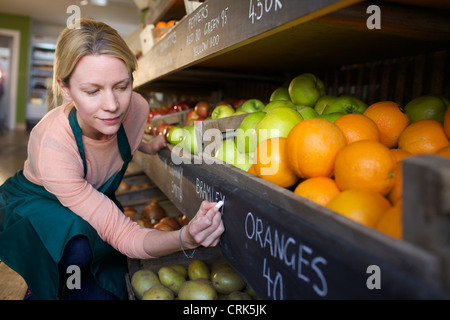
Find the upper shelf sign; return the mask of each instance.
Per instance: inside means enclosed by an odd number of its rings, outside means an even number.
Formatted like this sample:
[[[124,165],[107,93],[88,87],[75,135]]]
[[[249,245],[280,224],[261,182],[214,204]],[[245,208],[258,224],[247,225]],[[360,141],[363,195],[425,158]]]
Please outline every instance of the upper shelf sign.
[[[205,2],[187,17],[182,20],[167,34],[160,39],[147,54],[140,58],[138,62],[138,70],[135,75],[134,85],[139,86],[151,81],[187,67],[201,60],[209,58],[226,50],[234,49],[254,41],[274,29],[293,21],[300,23],[310,20],[334,10],[359,2],[358,0],[339,1],[335,0],[308,1],[262,0],[233,1],[228,0],[210,0]]]
[[[205,6],[200,7],[198,11],[193,14],[193,16],[188,18],[188,32],[186,36],[186,48],[193,50],[193,57],[195,58],[202,53],[214,48],[218,46],[220,41],[220,33],[221,29],[225,29],[227,26],[227,17],[228,7],[224,8],[218,15],[213,16],[209,15],[208,4],[203,5]]]

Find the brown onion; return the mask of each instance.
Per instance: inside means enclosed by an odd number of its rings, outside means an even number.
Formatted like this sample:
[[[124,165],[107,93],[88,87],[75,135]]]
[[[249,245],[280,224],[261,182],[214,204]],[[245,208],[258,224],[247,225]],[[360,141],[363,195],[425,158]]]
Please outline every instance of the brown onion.
[[[159,223],[163,223],[168,225],[172,227],[175,230],[177,230],[181,228],[181,227],[177,219],[173,217],[163,217],[159,222]]]
[[[183,214],[180,214],[178,218],[180,226],[181,227],[187,225],[189,223],[189,219]]]
[[[153,228],[158,230],[165,231],[173,231],[174,229],[173,227],[165,223],[161,222],[160,222],[156,224]]]
[[[146,205],[142,211],[141,215],[141,219],[146,220],[152,224],[154,224],[158,221],[166,216],[166,214],[164,210],[157,202],[157,200],[153,200],[148,204]]]
[[[122,212],[127,216],[131,218],[129,219],[135,220],[137,217],[138,211],[133,207],[124,207],[124,211]]]
[[[116,193],[119,193],[129,191],[131,187],[131,185],[125,181],[121,181],[116,191]]]

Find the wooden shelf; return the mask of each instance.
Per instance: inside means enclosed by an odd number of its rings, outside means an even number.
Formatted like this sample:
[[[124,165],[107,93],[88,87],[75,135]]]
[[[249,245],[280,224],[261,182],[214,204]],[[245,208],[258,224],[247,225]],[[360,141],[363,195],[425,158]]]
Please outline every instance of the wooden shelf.
[[[134,156],[142,169],[179,210],[189,218],[194,216],[203,200],[214,201],[224,200],[222,211],[225,230],[220,245],[224,258],[236,269],[258,294],[262,299],[449,299],[450,293],[443,288],[442,252],[438,253],[406,241],[399,241],[384,235],[377,231],[354,222],[328,209],[295,195],[292,191],[276,186],[228,164],[211,164],[212,158],[181,155],[171,147],[160,151],[158,155],[150,156],[139,152]],[[369,266],[379,267],[381,289],[368,289]],[[442,159],[432,159],[439,162],[441,170],[450,170],[450,164]],[[418,165],[413,162],[410,170],[415,171]],[[441,199],[438,206],[447,200]],[[423,174],[427,169],[421,168]]]
[[[411,180],[405,180],[404,197],[409,200],[404,208],[405,241],[399,241],[351,221],[327,209],[227,164],[208,164],[208,155],[179,158],[170,146],[153,157],[137,152],[135,158],[145,172],[181,212],[192,218],[203,200],[215,201],[226,199],[222,212],[226,231],[222,237],[220,246],[224,257],[264,299],[448,299],[450,295],[450,261],[445,228],[448,224],[448,197],[450,164],[442,158],[425,156],[405,161],[404,168]],[[135,77],[135,89],[141,92],[160,90],[176,92],[181,89],[214,91],[221,90],[225,82],[282,84],[292,77],[301,73],[384,59],[448,50],[450,46],[449,6],[446,1],[428,1],[424,7],[421,1],[377,1],[381,9],[381,30],[366,28],[368,1],[268,1],[274,5],[259,12],[258,1],[206,0],[202,6],[185,18],[152,47],[150,52],[141,58]],[[372,266],[379,267],[381,289],[367,288]],[[429,186],[434,193],[419,192],[424,185]],[[253,7],[258,16],[249,15]],[[433,213],[426,212],[430,203]]]
[[[212,76],[203,77],[205,71],[234,74],[251,77],[259,76],[264,77],[271,76],[275,82],[288,73],[293,76],[307,70],[323,70],[342,65],[413,54],[449,49],[450,27],[448,23],[448,6],[443,2],[435,1],[426,9],[414,6],[405,6],[394,1],[381,2],[381,30],[367,29],[366,22],[369,16],[366,12],[368,1],[313,1],[309,2],[289,1],[280,1],[283,7],[275,9],[275,4],[270,10],[264,11],[260,20],[249,18],[249,1],[214,1],[210,0],[184,19],[169,33],[158,42],[150,52],[139,60],[139,66],[135,78],[135,87],[156,85],[158,81],[164,82],[190,82],[221,81]],[[194,76],[198,71],[202,71],[200,75]]]

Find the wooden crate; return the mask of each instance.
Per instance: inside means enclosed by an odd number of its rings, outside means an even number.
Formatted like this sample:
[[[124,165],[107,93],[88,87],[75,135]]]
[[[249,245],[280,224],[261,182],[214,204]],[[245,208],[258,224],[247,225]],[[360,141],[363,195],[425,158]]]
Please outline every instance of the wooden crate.
[[[161,267],[176,264],[182,265],[187,268],[189,264],[194,260],[192,259],[187,259],[182,252],[178,252],[162,257],[151,259],[128,259],[128,274],[126,275],[126,279],[128,294],[130,300],[137,300],[131,286],[131,278],[136,271],[144,269],[148,269],[156,273]],[[211,272],[216,266],[226,263],[218,247],[206,248],[200,247],[196,249],[194,258],[205,262]]]
[[[209,155],[203,152],[195,156],[183,154],[182,158],[169,147],[153,157],[138,153],[137,158],[143,169],[177,207],[189,217],[193,216],[203,200],[214,201],[225,200],[222,212],[226,231],[221,240],[221,248],[224,258],[235,268],[263,299],[348,299],[392,299],[430,299],[450,297],[448,254],[448,227],[445,221],[449,205],[449,182],[450,166],[449,161],[432,155],[415,157],[405,160],[404,171],[404,227],[405,239],[400,241],[357,223],[335,212],[297,195],[290,190],[282,188],[225,163],[221,164],[213,163]],[[197,136],[201,136],[209,128],[217,128],[225,135],[230,135],[243,119],[246,115],[205,121],[197,128]],[[380,272],[381,289],[369,289],[368,283],[372,266]]]
[[[171,217],[177,217],[182,213],[163,192],[158,187],[154,182],[150,180],[144,172],[137,172],[139,173],[128,174],[124,176],[123,181],[127,182],[131,185],[139,185],[144,182],[148,182],[150,186],[136,190],[117,193],[116,196],[117,200],[121,203],[123,207],[133,207],[140,213],[147,204],[152,200],[157,200],[158,204],[163,208],[166,213],[166,216]]]
[[[153,128],[155,128],[159,125],[165,123],[174,125],[183,126],[186,124],[186,117],[188,112],[192,110],[193,109],[189,109],[189,110],[182,111],[169,114],[162,115],[153,117],[151,121],[151,124]]]
[[[248,114],[242,114],[234,116],[218,119],[205,120],[198,123],[198,126],[195,132],[198,145],[202,147],[199,150],[199,155],[201,156],[214,157],[216,149],[221,145],[223,139],[229,138],[233,138],[236,130],[243,120]]]

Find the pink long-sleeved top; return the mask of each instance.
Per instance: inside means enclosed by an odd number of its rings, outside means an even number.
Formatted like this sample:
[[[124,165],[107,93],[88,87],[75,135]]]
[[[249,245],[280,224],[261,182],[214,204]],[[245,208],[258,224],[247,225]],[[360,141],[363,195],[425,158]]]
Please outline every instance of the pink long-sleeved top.
[[[117,206],[108,197],[97,190],[113,175],[122,168],[123,162],[118,149],[117,135],[102,141],[92,139],[83,135],[82,137],[86,158],[88,176],[84,177],[83,165],[68,118],[71,104],[67,103],[56,108],[47,113],[41,121],[31,130],[28,146],[28,157],[24,165],[24,175],[29,181],[42,186],[57,197],[61,204],[85,220],[95,229],[102,240],[108,243],[123,254],[131,258],[146,259],[151,257],[144,251],[144,238],[151,229],[142,228],[123,214]],[[123,121],[124,128],[129,142],[132,154],[136,151],[141,141],[149,110],[149,105],[139,94],[133,93],[132,101]]]

